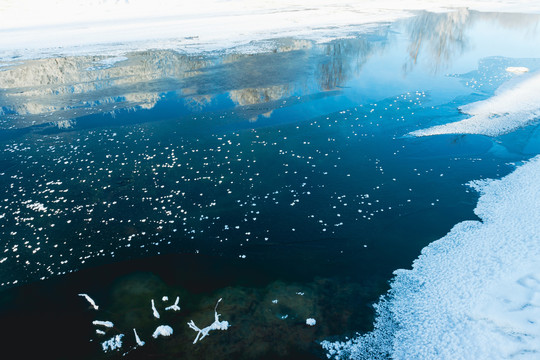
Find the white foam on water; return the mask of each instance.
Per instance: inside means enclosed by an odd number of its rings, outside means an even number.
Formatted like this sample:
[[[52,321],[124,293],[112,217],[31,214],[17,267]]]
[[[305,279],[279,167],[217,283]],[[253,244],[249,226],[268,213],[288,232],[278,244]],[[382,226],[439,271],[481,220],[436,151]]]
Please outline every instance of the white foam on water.
[[[441,0],[410,0],[406,2],[395,0],[365,0],[356,2],[347,0],[280,0],[262,1],[240,0],[200,0],[196,2],[185,0],[133,0],[127,1],[105,0],[4,0],[0,5],[0,12],[3,16],[0,25],[0,59],[10,60],[50,56],[98,53],[116,56],[129,50],[158,49],[175,49],[187,52],[222,50],[238,46],[251,47],[249,42],[286,37],[297,37],[319,41],[326,41],[350,35],[352,31],[358,31],[363,25],[391,21],[413,15],[415,10],[446,11],[450,8],[467,7],[472,10],[521,12],[540,12],[540,3],[522,0],[456,0],[451,3]]]
[[[461,107],[459,111],[472,116],[466,119],[456,122],[432,127],[411,132],[410,135],[417,136],[426,136],[446,134],[478,134],[490,136],[499,136],[531,124],[540,118],[540,72],[526,75],[522,75],[501,86],[493,96],[485,100],[472,103]]]
[[[465,221],[458,224],[444,237],[426,246],[410,270],[397,270],[389,292],[376,306],[377,318],[374,331],[345,342],[322,342],[329,358],[344,359],[452,359],[540,359],[540,212],[537,207],[540,202],[540,156],[537,156],[500,180],[470,182],[470,185],[481,193],[475,212],[482,221]]]

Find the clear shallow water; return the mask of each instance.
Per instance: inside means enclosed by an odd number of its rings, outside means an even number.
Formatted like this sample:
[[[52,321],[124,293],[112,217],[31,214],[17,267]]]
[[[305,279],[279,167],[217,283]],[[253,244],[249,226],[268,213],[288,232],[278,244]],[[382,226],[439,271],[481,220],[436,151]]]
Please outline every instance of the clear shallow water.
[[[93,358],[102,356],[98,342],[110,338],[95,335],[91,320],[113,320],[117,326],[107,334],[126,333],[126,344],[133,345],[131,329],[136,327],[148,346],[129,353],[129,357],[150,356],[205,358],[321,357],[315,341],[370,328],[372,312],[369,305],[385,291],[393,270],[409,265],[425,245],[445,234],[457,222],[472,218],[477,196],[462,185],[472,179],[500,177],[512,169],[509,163],[529,158],[538,146],[535,126],[495,139],[478,136],[405,137],[412,130],[463,118],[456,107],[490,96],[499,85],[511,78],[506,66],[538,67],[536,17],[460,12],[449,16],[424,14],[405,22],[384,26],[369,34],[326,44],[284,39],[275,42],[275,52],[249,55],[215,54],[193,57],[162,51],[131,54],[117,62],[89,57],[40,60],[2,69],[0,101],[3,150],[0,162],[2,254],[0,260],[2,319],[18,329],[6,343],[20,344],[19,332],[27,331],[52,354]],[[210,324],[215,301],[222,296],[219,312],[234,326],[226,332],[215,332],[193,347],[194,332],[184,324],[190,320]],[[154,321],[149,300],[180,295],[182,311]],[[176,335],[168,341],[151,340],[151,332],[162,322],[173,326]],[[91,293],[103,310],[94,314],[77,294]],[[318,319],[315,328],[304,325],[307,317]],[[499,42],[485,41],[496,32]],[[64,349],[60,339],[73,345]]]

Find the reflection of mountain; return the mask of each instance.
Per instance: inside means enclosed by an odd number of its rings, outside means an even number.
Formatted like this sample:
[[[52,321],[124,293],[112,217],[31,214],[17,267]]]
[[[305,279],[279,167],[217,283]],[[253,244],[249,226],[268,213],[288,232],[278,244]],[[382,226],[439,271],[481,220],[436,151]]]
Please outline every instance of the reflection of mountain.
[[[208,65],[208,61],[197,57],[190,57],[169,51],[132,53],[129,58],[115,63],[116,58],[95,57],[89,56],[57,58],[28,61],[21,65],[9,68],[1,72],[0,81],[0,100],[2,113],[19,115],[16,125],[12,123],[8,126],[22,127],[52,120],[43,116],[54,114],[58,118],[75,118],[83,115],[125,108],[138,109],[136,108],[151,109],[159,98],[159,93],[177,87],[174,83],[196,74],[198,69]]]
[[[235,105],[244,106],[272,102],[295,95],[305,95],[333,89],[342,85],[356,73],[377,45],[362,38],[352,38],[319,45],[310,41],[290,39],[276,40],[267,52],[256,54],[243,54],[235,53],[205,56],[188,56],[172,51],[148,51],[129,54],[123,57],[85,56],[33,60],[6,68],[0,74],[0,114],[9,115],[0,120],[0,127],[17,128],[52,122],[63,128],[68,127],[79,117],[99,113],[111,113],[124,109],[152,109],[161,98],[162,93],[175,91],[178,96],[186,99],[185,104],[190,108],[199,110],[211,103],[213,96],[226,93]],[[273,108],[263,107],[259,115],[270,114]]]
[[[434,71],[446,66],[452,59],[461,55],[468,45],[466,33],[477,21],[488,20],[508,29],[528,29],[535,31],[540,23],[540,15],[518,14],[485,13],[467,10],[463,8],[447,13],[433,13],[425,12],[407,22],[407,31],[411,40],[408,50],[410,58],[409,62],[403,66],[406,71],[412,69],[417,63],[420,53],[429,58]]]

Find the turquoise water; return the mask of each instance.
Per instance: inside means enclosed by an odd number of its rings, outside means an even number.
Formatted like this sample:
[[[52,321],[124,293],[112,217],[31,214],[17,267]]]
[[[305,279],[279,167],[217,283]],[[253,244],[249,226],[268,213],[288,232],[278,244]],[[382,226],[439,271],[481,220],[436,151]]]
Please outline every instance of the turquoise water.
[[[532,72],[540,68],[536,16],[464,12],[449,15],[420,13],[417,18],[379,26],[369,33],[325,44],[283,38],[271,42],[272,51],[258,54],[213,53],[194,56],[168,51],[133,52],[111,66],[97,56],[39,60],[9,67],[0,73],[5,87],[1,89],[0,228],[2,243],[0,250],[0,316],[8,328],[17,329],[7,336],[6,344],[38,344],[18,351],[46,353],[56,358],[106,358],[124,355],[135,343],[132,327],[148,344],[126,354],[130,358],[321,358],[317,341],[368,330],[373,322],[371,304],[384,292],[395,268],[408,268],[424,246],[444,235],[456,222],[476,218],[472,211],[479,196],[464,186],[469,180],[501,177],[536,150],[538,131],[534,126],[497,138],[455,135],[421,138],[406,137],[411,130],[462,119],[458,106],[486,98],[513,75],[504,70],[509,66],[527,66]],[[196,333],[185,325],[191,318],[198,324],[212,323],[215,302],[223,297],[218,312],[233,325],[227,332],[217,331],[193,346]],[[119,333],[126,334],[123,350],[103,354],[99,343]],[[152,331],[160,324],[170,324],[176,333],[169,339],[151,339]],[[112,320],[116,325],[104,336],[96,335],[92,320]],[[159,299],[180,297],[181,312],[162,312],[168,304]],[[89,293],[101,307],[96,313],[76,294]],[[154,298],[163,315],[160,320],[153,319],[149,301]],[[307,327],[306,318],[316,318],[317,326]]]

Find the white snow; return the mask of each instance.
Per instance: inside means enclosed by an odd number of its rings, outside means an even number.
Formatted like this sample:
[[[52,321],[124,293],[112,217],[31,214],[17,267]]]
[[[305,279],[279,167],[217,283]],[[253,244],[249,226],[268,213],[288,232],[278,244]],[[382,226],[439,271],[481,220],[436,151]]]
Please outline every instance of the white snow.
[[[154,303],[154,299],[151,299],[151,307],[153,312],[153,316],[158,319],[160,318],[160,315],[156,308]]]
[[[217,307],[222,300],[221,297],[216,304],[215,309],[215,318],[214,322],[210,325],[202,329],[198,328],[192,319],[188,324],[189,327],[198,333],[193,343],[194,345],[199,340],[201,340],[208,335],[210,331],[215,330],[226,330],[230,327],[228,321],[219,321],[220,314],[217,313]]]
[[[369,359],[389,358],[396,359],[465,359],[538,359],[540,355],[540,214],[537,207],[540,202],[540,156],[537,156],[500,180],[478,181],[469,184],[481,193],[475,212],[482,221],[467,221],[457,224],[445,237],[428,245],[413,265],[412,270],[397,270],[388,295],[376,306],[378,315],[373,332],[342,343],[322,342],[330,358]]]
[[[111,328],[114,326],[112,322],[108,321],[104,321],[96,320],[92,322],[92,323],[97,326],[102,326],[106,327]]]
[[[410,135],[417,136],[425,136],[445,134],[480,134],[490,136],[498,136],[528,125],[540,118],[540,71],[526,75],[522,75],[502,85],[493,96],[485,100],[472,103],[461,107],[459,111],[472,116],[466,119],[456,122],[432,127],[411,132]]]
[[[180,309],[179,305],[178,307],[179,300],[179,296],[177,296],[177,297],[174,304],[165,308],[166,311],[170,310],[179,311]]]
[[[153,338],[157,338],[159,336],[169,336],[173,334],[173,330],[170,326],[166,325],[161,325],[157,327],[152,336]]]
[[[315,326],[316,324],[316,320],[313,318],[310,318],[306,319],[306,325],[311,326]]]
[[[119,334],[106,341],[102,343],[102,348],[104,352],[106,352],[116,350],[121,348],[122,346],[122,338],[125,334]]]
[[[446,11],[450,8],[465,7],[473,10],[523,12],[540,12],[540,3],[526,0],[455,0],[450,3],[443,0],[410,0],[406,2],[395,0],[365,0],[361,1],[339,0],[276,0],[262,1],[240,0],[134,0],[125,1],[109,0],[5,0],[0,3],[2,18],[0,22],[0,59],[9,60],[19,55],[18,60],[45,56],[87,53],[108,53],[116,57],[127,50],[167,48],[190,52],[220,50],[242,45],[245,51],[253,50],[249,42],[275,38],[292,37],[324,41],[338,37],[349,36],[351,32],[361,30],[367,24],[389,21],[413,15],[413,10]]]
[[[78,294],[78,296],[84,297],[96,311],[97,310],[99,309],[99,306],[97,306],[94,300],[87,294]]]
[[[137,333],[135,328],[133,329],[136,342],[138,346],[144,346],[145,344],[145,342],[140,339]],[[172,331],[171,332],[172,334]]]

